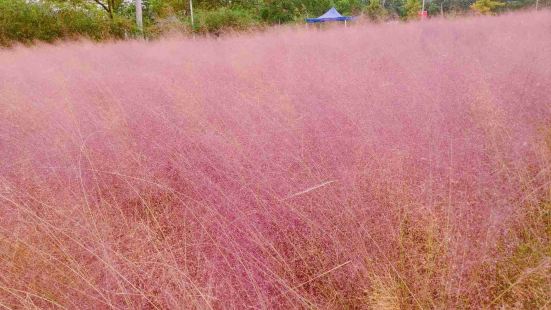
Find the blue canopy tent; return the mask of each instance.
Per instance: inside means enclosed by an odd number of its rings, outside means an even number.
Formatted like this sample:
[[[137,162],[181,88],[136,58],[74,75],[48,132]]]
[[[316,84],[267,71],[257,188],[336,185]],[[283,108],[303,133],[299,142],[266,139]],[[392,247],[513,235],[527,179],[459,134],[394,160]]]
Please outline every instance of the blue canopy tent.
[[[308,23],[319,23],[329,21],[343,21],[345,22],[353,19],[353,17],[349,16],[344,16],[339,13],[333,6],[332,8],[328,10],[325,14],[322,15],[317,18],[307,18],[306,21]]]

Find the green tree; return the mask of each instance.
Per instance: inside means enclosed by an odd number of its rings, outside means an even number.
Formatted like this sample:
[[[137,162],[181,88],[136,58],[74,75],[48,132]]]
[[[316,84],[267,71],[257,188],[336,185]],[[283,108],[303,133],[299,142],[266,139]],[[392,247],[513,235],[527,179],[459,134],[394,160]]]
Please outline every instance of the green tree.
[[[428,5],[427,11],[428,11],[429,16],[434,16],[439,15],[443,16],[445,11],[449,10],[449,0],[432,0]]]
[[[255,22],[252,16],[246,11],[236,8],[230,8],[222,7],[215,10],[198,11],[198,21],[199,21],[197,30],[201,32],[206,32],[218,35],[223,31],[228,29],[235,30],[244,30],[254,25]]]
[[[414,19],[418,18],[420,9],[421,11],[421,4],[419,0],[407,0],[405,4],[405,18],[409,20],[410,19]]]
[[[123,0],[46,0],[46,2],[57,3],[79,7],[89,9],[91,8],[91,5],[98,7],[105,11],[112,20],[118,9],[120,9],[124,2]]]
[[[344,15],[353,15],[358,13],[361,12],[362,8],[363,5],[361,0],[337,0],[333,3],[337,10]]]
[[[490,14],[494,13],[497,9],[505,5],[505,4],[499,1],[493,0],[478,0],[473,4],[471,5],[471,9],[472,9],[482,14]]]
[[[383,7],[380,2],[380,0],[370,0],[369,4],[365,7],[364,11],[371,20],[379,20],[387,16],[387,12]]]
[[[0,46],[9,46],[15,42],[30,44],[36,41],[54,42],[59,39],[67,39],[85,37],[95,40],[101,40],[111,38],[123,38],[135,32],[133,24],[130,20],[122,18],[111,19],[98,7],[94,5],[85,8],[66,3],[56,2],[58,3],[39,1],[31,2],[23,0],[0,0]]]
[[[289,22],[294,20],[296,16],[300,14],[300,6],[298,5],[298,1],[292,0],[270,0],[265,2],[261,9],[260,13],[262,20],[271,23],[282,23]]]

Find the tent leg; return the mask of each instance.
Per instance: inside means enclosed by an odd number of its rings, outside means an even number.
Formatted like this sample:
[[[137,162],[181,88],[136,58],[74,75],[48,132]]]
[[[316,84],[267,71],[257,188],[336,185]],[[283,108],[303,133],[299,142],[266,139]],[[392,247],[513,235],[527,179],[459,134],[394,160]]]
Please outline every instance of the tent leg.
[[[347,21],[345,19],[344,23],[345,25],[345,29],[347,26]]]

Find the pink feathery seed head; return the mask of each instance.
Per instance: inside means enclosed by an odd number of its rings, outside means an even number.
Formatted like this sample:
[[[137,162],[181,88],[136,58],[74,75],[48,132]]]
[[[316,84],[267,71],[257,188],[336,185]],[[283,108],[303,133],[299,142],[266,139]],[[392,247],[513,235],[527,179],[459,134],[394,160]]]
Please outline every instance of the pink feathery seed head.
[[[499,250],[510,245],[505,237],[527,205],[539,203],[548,194],[551,85],[551,14],[547,11],[488,17],[330,28],[323,31],[286,27],[257,34],[237,34],[221,39],[170,39],[153,42],[73,43],[0,51],[0,256],[0,284],[10,291],[0,291],[0,304],[17,307],[58,305],[70,308],[178,308],[185,304],[192,308],[356,308],[381,306],[383,301],[405,306],[450,308],[488,303],[490,289],[480,272],[500,259]]]

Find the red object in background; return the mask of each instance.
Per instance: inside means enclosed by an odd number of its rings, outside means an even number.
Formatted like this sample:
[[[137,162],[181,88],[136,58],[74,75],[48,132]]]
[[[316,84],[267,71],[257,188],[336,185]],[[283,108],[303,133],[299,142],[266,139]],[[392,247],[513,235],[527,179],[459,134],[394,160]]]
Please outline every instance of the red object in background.
[[[418,12],[418,16],[422,18],[420,19],[424,19],[427,18],[428,14],[426,10],[424,11],[420,11]]]

